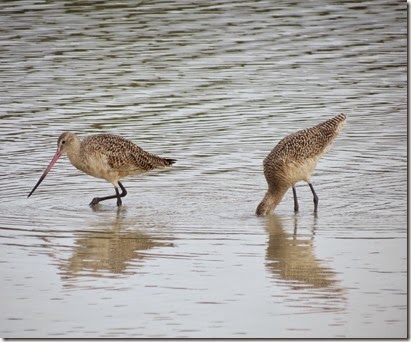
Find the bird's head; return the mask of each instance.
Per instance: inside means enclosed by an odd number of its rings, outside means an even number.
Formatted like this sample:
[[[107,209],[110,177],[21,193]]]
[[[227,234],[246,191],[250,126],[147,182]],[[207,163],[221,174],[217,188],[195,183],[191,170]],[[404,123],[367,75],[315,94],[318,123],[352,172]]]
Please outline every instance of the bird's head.
[[[257,207],[256,211],[256,215],[260,216],[264,216],[267,215],[276,208],[287,191],[287,187],[285,186],[283,187],[278,187],[275,191],[269,189],[266,193],[263,199]]]
[[[58,139],[57,146],[57,150],[49,165],[44,172],[32,190],[27,197],[30,197],[41,183],[53,166],[61,156],[62,154],[66,154],[74,151],[78,151],[80,143],[80,141],[74,133],[69,132],[62,133]]]
[[[71,132],[63,132],[58,139],[57,145],[57,149],[61,154],[65,154],[69,151],[75,148],[75,145],[79,143],[79,140],[75,134]]]

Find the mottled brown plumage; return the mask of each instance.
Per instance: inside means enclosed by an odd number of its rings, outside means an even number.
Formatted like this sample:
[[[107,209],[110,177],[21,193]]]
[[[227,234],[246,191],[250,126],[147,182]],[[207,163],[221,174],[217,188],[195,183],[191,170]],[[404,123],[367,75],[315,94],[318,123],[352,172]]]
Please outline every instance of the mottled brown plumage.
[[[74,167],[92,176],[104,179],[113,184],[117,195],[98,198],[94,198],[90,204],[92,206],[104,200],[116,198],[118,207],[122,204],[121,197],[126,196],[127,192],[119,180],[128,176],[140,174],[155,169],[163,168],[171,165],[176,161],[173,159],[159,157],[144,150],[130,141],[119,136],[108,134],[99,134],[86,137],[81,141],[73,132],[66,132],[61,134],[58,140],[58,148],[56,154],[48,167],[38,182],[29,195],[30,196],[40,184],[55,163],[62,154],[66,154]],[[122,189],[121,195],[118,190],[118,186]]]
[[[335,117],[313,127],[299,131],[283,138],[274,148],[264,160],[264,174],[268,184],[268,190],[264,198],[258,206],[256,212],[257,215],[266,215],[274,209],[279,203],[289,188],[292,187],[294,198],[294,210],[298,212],[298,204],[295,185],[298,181],[306,181],[309,185],[313,193],[314,199],[314,210],[317,211],[318,202],[318,198],[310,181],[311,175],[315,168],[320,157],[330,149],[333,142],[340,132],[345,122],[346,118],[345,114],[340,114]]]
[[[174,160],[157,156],[146,151],[125,138],[119,136],[108,134],[97,134],[85,138],[81,141],[79,151],[67,149],[67,155],[74,166],[90,175],[89,171],[94,171],[98,163],[104,163],[104,174],[99,177],[97,171],[96,175],[90,174],[96,177],[103,178],[112,183],[129,175],[143,173],[158,168],[162,168],[172,165]],[[67,132],[60,136],[59,141],[70,139],[73,133]]]

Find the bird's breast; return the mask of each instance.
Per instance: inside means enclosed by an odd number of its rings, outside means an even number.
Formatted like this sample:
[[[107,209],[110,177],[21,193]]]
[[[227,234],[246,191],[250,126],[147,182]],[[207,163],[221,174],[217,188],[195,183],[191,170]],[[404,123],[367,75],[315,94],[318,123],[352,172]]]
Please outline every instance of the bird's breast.
[[[290,183],[294,184],[299,181],[305,181],[309,182],[311,175],[313,172],[317,164],[318,160],[318,158],[308,158],[303,161],[297,162],[292,162],[288,164],[287,173],[287,178],[289,179]]]
[[[90,155],[84,156],[78,155],[68,154],[68,157],[72,165],[81,171],[89,175],[99,178],[107,179],[107,177],[111,170],[110,166],[108,164],[107,159],[104,155],[94,156]]]
[[[81,171],[91,176],[107,180],[109,182],[114,183],[123,178],[132,175],[137,175],[143,173],[143,171],[134,167],[130,167],[130,165],[127,165],[121,168],[116,168],[111,165],[110,164],[106,155],[102,154],[96,155],[89,155],[78,158],[68,155],[72,165]]]
[[[268,166],[265,172],[266,178],[268,183],[282,184],[285,186],[289,187],[300,181],[309,181],[312,174],[318,162],[318,158],[308,158],[306,159],[297,161],[295,160],[289,160],[282,163],[277,164],[272,167]]]

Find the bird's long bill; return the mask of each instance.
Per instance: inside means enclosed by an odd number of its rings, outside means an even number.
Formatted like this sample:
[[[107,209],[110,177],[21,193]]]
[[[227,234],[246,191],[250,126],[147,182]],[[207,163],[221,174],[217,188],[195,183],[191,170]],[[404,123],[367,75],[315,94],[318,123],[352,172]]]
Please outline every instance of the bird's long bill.
[[[59,151],[57,151],[50,163],[38,181],[32,190],[29,194],[28,197],[30,197],[41,183],[53,166],[60,157],[62,153]]]

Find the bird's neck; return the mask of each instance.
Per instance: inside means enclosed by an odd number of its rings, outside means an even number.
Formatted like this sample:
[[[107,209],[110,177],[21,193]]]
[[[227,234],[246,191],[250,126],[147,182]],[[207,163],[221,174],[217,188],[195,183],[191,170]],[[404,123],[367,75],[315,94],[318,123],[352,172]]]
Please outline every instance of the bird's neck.
[[[269,189],[266,193],[263,199],[258,206],[256,212],[257,215],[268,215],[271,211],[275,209],[278,204],[279,204],[286,192],[287,192],[288,188],[284,187],[283,187],[273,190]]]
[[[81,144],[80,140],[75,140],[77,141],[73,141],[72,145],[68,151],[67,149],[67,156],[69,159],[72,165],[79,169],[81,169],[81,166],[82,162],[80,150]]]

